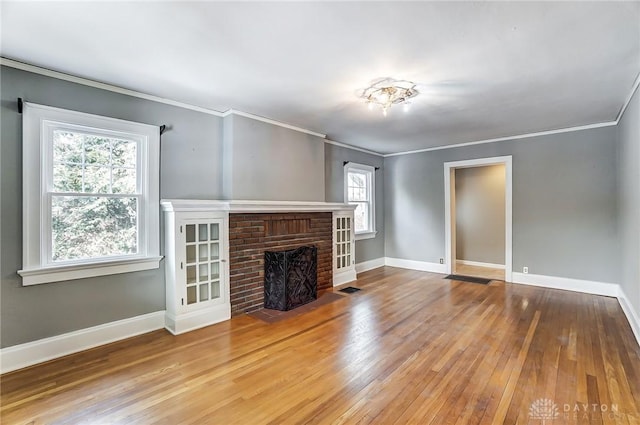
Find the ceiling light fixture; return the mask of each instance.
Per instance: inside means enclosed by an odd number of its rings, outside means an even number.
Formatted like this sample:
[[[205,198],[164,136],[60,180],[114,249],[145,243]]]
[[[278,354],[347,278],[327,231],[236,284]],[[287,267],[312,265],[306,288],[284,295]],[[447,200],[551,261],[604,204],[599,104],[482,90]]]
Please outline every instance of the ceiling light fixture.
[[[375,106],[381,107],[384,116],[386,116],[391,106],[395,104],[403,104],[405,113],[409,111],[409,99],[414,97],[419,94],[415,83],[404,80],[397,80],[390,78],[380,80],[363,90],[359,97],[364,99],[370,110]]]

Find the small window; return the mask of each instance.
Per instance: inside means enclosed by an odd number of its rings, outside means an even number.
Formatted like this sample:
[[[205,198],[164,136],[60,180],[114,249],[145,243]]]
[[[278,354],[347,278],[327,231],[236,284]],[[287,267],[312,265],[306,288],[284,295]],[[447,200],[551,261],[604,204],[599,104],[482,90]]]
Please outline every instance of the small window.
[[[345,174],[345,202],[355,205],[354,218],[355,231],[356,239],[374,238],[376,234],[375,225],[375,171],[374,167],[349,162],[344,166]]]
[[[24,268],[20,272],[26,285],[155,268],[159,265],[159,127],[27,103],[24,110],[23,124]]]

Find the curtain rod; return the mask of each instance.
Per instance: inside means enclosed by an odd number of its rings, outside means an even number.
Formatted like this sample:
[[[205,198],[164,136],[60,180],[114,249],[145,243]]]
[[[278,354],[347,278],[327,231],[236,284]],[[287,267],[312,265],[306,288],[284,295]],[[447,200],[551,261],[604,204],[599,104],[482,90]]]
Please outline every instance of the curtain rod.
[[[343,166],[346,165],[352,161],[343,161]],[[374,167],[375,170],[379,170],[381,168],[379,167]]]
[[[22,114],[23,113],[24,105],[24,101],[22,98],[18,98],[17,101],[17,109],[18,113]],[[160,125],[159,127],[160,131],[160,135],[161,135],[167,130],[167,126],[165,125]]]

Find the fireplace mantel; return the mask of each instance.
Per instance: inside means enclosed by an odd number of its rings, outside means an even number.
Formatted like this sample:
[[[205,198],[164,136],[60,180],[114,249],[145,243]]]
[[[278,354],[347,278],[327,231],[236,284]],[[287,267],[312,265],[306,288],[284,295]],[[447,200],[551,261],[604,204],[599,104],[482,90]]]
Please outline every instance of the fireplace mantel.
[[[244,200],[195,200],[173,199],[163,199],[160,204],[165,211],[183,212],[194,211],[224,211],[232,213],[277,213],[300,212],[325,212],[352,211],[357,207],[354,205],[339,203],[296,201],[266,201]]]

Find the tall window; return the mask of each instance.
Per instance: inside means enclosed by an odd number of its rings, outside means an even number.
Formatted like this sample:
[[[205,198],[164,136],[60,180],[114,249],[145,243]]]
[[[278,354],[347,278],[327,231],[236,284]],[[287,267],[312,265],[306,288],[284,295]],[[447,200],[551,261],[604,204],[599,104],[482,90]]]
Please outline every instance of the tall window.
[[[20,271],[25,285],[146,269],[158,267],[159,197],[158,191],[159,149],[159,127],[27,103],[24,110],[23,144],[24,206],[24,269]]]
[[[363,239],[375,237],[376,232],[375,227],[375,171],[374,167],[349,162],[344,166],[345,184],[345,201],[356,206],[354,213],[354,222],[356,239]]]

